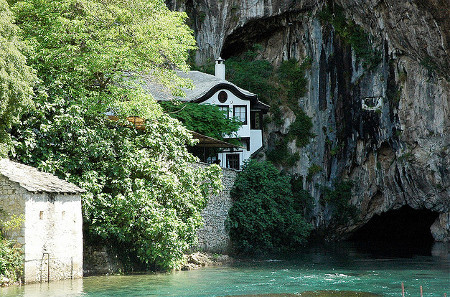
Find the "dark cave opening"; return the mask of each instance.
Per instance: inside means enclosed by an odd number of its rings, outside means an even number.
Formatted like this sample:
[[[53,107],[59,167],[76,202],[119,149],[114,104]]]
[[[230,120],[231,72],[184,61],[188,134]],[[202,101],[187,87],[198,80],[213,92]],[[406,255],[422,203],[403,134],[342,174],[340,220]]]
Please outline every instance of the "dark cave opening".
[[[253,48],[253,45],[264,41],[277,32],[285,30],[287,22],[288,15],[287,13],[276,16],[257,19],[248,21],[244,26],[236,28],[233,33],[227,36],[226,37],[221,53],[221,58],[227,59],[234,56],[238,56],[243,53]]]
[[[373,216],[370,221],[352,234],[348,240],[354,242],[361,248],[371,253],[381,254],[397,256],[427,255],[431,253],[431,249],[434,242],[430,229],[431,226],[437,218],[439,214],[435,212],[425,209],[416,210],[408,206],[404,206],[396,210],[392,210],[382,214]]]

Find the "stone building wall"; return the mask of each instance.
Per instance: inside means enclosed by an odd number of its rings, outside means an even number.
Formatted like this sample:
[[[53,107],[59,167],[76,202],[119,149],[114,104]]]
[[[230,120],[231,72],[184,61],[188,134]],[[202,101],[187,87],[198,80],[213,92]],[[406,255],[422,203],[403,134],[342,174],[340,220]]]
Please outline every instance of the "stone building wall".
[[[0,208],[5,212],[5,216],[1,216],[2,219],[9,220],[13,216],[23,216],[25,212],[25,200],[23,197],[26,191],[17,184],[11,182],[6,178],[0,174]],[[23,223],[21,227],[14,230],[7,231],[5,235],[10,239],[16,240],[19,244],[24,245],[25,243],[25,229]]]
[[[33,282],[83,277],[83,254],[81,200],[80,195],[40,193],[41,194],[26,193],[26,200],[25,231],[25,282]]]
[[[222,191],[217,195],[210,197],[206,208],[203,210],[202,215],[204,225],[198,232],[198,249],[205,252],[218,253],[227,253],[230,247],[230,241],[228,233],[225,227],[225,221],[228,216],[228,212],[232,205],[232,200],[230,194],[232,188],[238,172],[237,170],[223,168],[223,173],[222,182],[224,187]]]
[[[81,199],[79,194],[35,193],[29,192],[18,184],[0,175],[0,208],[7,212],[7,219],[12,215],[22,215],[24,220],[22,227],[17,230],[10,231],[5,235],[10,239],[15,240],[22,245],[24,252],[24,278],[25,283],[83,277],[83,257]]]

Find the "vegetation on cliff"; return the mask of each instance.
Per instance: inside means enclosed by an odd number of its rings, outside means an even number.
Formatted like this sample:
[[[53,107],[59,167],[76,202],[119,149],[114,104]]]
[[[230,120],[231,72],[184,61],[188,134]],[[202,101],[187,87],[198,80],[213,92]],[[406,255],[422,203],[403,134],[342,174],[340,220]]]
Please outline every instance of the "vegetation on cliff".
[[[367,69],[371,69],[378,65],[382,60],[381,52],[374,48],[371,41],[370,35],[365,32],[362,27],[358,25],[352,20],[346,18],[344,9],[336,4],[330,4],[325,6],[323,10],[319,12],[318,16],[321,21],[327,24],[331,24],[342,40],[351,46],[355,53],[357,58],[362,60],[362,65]]]
[[[344,180],[334,182],[333,188],[323,187],[324,195],[322,200],[320,201],[322,205],[328,204],[331,210],[332,217],[331,219],[331,223],[341,225],[347,224],[349,221],[357,219],[357,208],[349,202],[352,194],[353,182]]]
[[[183,259],[183,253],[196,237],[196,230],[201,224],[200,212],[205,205],[207,196],[220,188],[220,170],[216,165],[205,169],[194,165],[197,159],[187,152],[186,144],[193,144],[190,134],[179,122],[165,114],[157,103],[139,87],[139,74],[151,72],[175,92],[186,83],[175,75],[173,68],[188,70],[186,59],[195,42],[189,29],[185,24],[186,14],[169,11],[162,0],[116,1],[78,0],[64,0],[50,1],[28,0],[17,2],[13,8],[24,40],[33,46],[34,51],[27,52],[28,62],[37,72],[40,82],[34,93],[35,109],[28,111],[12,131],[15,148],[11,156],[22,162],[55,174],[86,189],[87,193],[83,197],[84,232],[87,242],[108,244],[119,250],[128,263],[135,262],[141,263],[145,269],[167,269],[179,267]],[[130,115],[144,117],[146,121],[144,129],[138,131],[124,119]],[[119,121],[110,121],[106,115],[111,113],[118,117]]]
[[[287,251],[305,243],[312,228],[306,221],[303,216],[305,204],[309,199],[309,194],[301,191],[293,194],[289,176],[284,176],[269,162],[259,162],[254,160],[247,163],[237,177],[231,193],[233,201],[233,205],[230,210],[227,222],[234,251],[240,254],[254,254]]]

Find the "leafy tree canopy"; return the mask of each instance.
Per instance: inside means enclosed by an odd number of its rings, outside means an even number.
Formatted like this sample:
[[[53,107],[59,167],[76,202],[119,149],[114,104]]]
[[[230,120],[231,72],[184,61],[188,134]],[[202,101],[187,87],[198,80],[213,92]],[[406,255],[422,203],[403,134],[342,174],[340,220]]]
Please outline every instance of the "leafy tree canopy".
[[[289,177],[281,175],[277,169],[269,162],[258,162],[253,160],[244,165],[243,171],[239,173],[231,193],[234,202],[229,212],[229,217],[227,222],[234,249],[237,253],[250,254],[277,252],[294,248],[299,245],[304,243],[311,230],[311,225],[306,222],[302,214],[305,203],[300,195],[293,195]]]
[[[17,26],[13,24],[14,20],[6,0],[0,0],[0,157],[6,155],[7,151],[7,144],[9,141],[9,135],[7,131],[10,127],[12,122],[16,121],[22,110],[27,108],[32,105],[31,97],[33,90],[32,88],[36,78],[32,69],[26,65],[26,59],[23,53],[27,48],[24,42],[18,36],[19,30]]]
[[[188,129],[217,139],[224,140],[224,136],[231,135],[238,130],[241,125],[240,121],[234,118],[230,118],[221,111],[218,106],[214,105],[193,103],[187,102],[189,103],[164,101],[159,103],[169,115],[181,121],[185,126]]]
[[[34,46],[36,54],[30,59],[44,83],[47,96],[51,99],[62,97],[67,101],[79,101],[89,109],[103,111],[113,109],[115,113],[120,113],[146,116],[145,96],[135,96],[139,88],[132,83],[143,73],[151,73],[176,92],[178,86],[184,86],[188,83],[177,76],[173,69],[188,70],[186,62],[188,51],[194,49],[195,41],[189,28],[185,25],[186,13],[169,11],[162,0],[146,0],[132,1],[110,0],[106,1],[92,0],[61,0],[51,1],[29,0],[17,2],[14,7],[17,21],[23,32],[24,38]]]
[[[83,197],[85,238],[92,243],[103,241],[126,253],[119,253],[130,261],[144,264],[146,268],[165,269],[179,267],[185,249],[194,242],[196,230],[201,224],[200,210],[205,206],[207,194],[220,188],[219,168],[215,166],[204,168],[195,166],[196,158],[188,153],[185,145],[193,141],[187,130],[176,120],[166,115],[155,101],[139,87],[139,74],[150,72],[174,89],[186,83],[176,77],[173,68],[187,69],[185,62],[189,49],[194,48],[194,40],[188,27],[184,24],[185,14],[169,11],[162,0],[105,1],[97,0],[27,0],[16,3],[13,9],[25,40],[34,46],[35,51],[28,58],[41,80],[34,99],[37,108],[23,116],[21,123],[13,128],[15,148],[14,157],[23,162],[56,174],[83,187],[88,191]],[[123,118],[128,115],[137,115],[146,119],[145,128],[138,131]],[[111,121],[104,114],[111,110],[123,120]]]

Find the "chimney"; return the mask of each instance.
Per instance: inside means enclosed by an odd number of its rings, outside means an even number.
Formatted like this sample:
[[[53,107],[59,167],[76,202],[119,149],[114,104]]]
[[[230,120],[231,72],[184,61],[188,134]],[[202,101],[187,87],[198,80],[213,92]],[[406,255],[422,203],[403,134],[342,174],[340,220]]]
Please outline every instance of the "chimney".
[[[219,57],[220,58],[216,59],[215,68],[215,76],[220,79],[225,80],[225,65],[224,62],[226,61]]]

